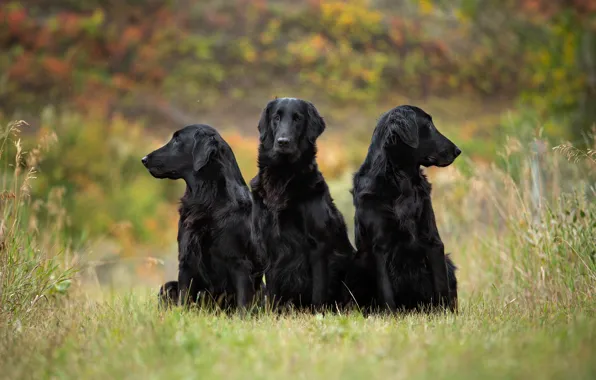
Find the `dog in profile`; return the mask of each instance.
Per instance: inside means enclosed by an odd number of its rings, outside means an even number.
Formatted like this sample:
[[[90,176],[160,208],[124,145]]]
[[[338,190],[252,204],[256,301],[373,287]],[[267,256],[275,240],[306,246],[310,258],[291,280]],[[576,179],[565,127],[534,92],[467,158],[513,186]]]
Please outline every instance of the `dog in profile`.
[[[226,305],[230,304],[239,308],[246,308],[253,302],[254,296],[262,282],[262,269],[257,259],[256,250],[251,238],[251,222],[252,201],[250,192],[242,176],[232,149],[214,128],[207,125],[198,124],[187,126],[175,132],[167,144],[144,157],[141,162],[155,178],[176,180],[181,179],[186,182],[186,191],[180,202],[178,236],[178,252],[179,269],[178,280],[165,283],[160,290],[160,302],[166,305],[175,300],[183,303],[196,301],[200,292],[207,294],[215,300],[223,299]]]
[[[461,154],[461,150],[437,130],[431,116],[418,107],[404,105],[392,109],[382,115],[375,128],[366,158],[354,177],[352,194],[355,207],[355,237],[357,256],[346,280],[347,285],[354,300],[362,307],[387,307],[390,311],[434,309],[447,306],[451,311],[457,311],[457,282],[455,274],[456,268],[449,256],[444,254],[444,246],[437,228],[431,200],[431,186],[420,166],[447,167]]]
[[[251,183],[253,198],[253,236],[260,255],[266,264],[265,278],[268,299],[278,305],[306,308],[332,307],[339,301],[347,264],[354,254],[354,250],[348,238],[345,221],[335,205],[325,181],[317,166],[316,157],[316,141],[326,128],[325,122],[313,104],[304,100],[292,98],[279,98],[269,102],[263,110],[258,126],[260,141],[258,152],[258,173]]]

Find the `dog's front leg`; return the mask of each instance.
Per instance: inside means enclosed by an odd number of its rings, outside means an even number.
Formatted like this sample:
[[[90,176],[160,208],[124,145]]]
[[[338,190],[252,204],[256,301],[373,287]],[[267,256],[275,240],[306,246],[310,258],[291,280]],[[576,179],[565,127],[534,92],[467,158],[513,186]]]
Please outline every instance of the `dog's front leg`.
[[[428,257],[433,277],[434,293],[433,305],[434,304],[438,303],[441,307],[448,306],[451,311],[455,311],[455,306],[450,293],[447,271],[446,258],[444,252],[444,245],[441,243],[434,243],[429,251],[429,255]]]
[[[200,246],[196,244],[192,244],[191,231],[188,230],[181,224],[179,228],[178,237],[178,245],[179,249],[178,258],[178,304],[186,304],[196,302],[200,289],[205,285],[202,280],[200,270],[201,251]]]
[[[282,289],[280,285],[280,278],[279,271],[275,268],[269,268],[265,275],[265,293],[267,300],[267,306],[273,310],[287,300],[283,299],[281,293]]]
[[[310,257],[312,276],[312,303],[315,308],[319,308],[325,304],[327,296],[328,284],[328,253],[326,249],[326,244],[321,244],[311,252]]]
[[[375,245],[373,248],[373,254],[376,266],[376,271],[377,285],[382,303],[392,312],[395,312],[397,309],[395,301],[394,292],[390,279],[387,267],[387,254],[388,250],[381,245]]]
[[[245,311],[248,305],[253,301],[254,293],[254,288],[251,281],[250,274],[246,270],[242,269],[237,269],[233,274],[236,291],[236,300],[237,308],[241,311]]]
[[[179,283],[178,302],[179,305],[184,305],[192,303],[196,301],[199,291],[197,281],[197,277],[187,268],[182,268],[179,270],[178,285]]]

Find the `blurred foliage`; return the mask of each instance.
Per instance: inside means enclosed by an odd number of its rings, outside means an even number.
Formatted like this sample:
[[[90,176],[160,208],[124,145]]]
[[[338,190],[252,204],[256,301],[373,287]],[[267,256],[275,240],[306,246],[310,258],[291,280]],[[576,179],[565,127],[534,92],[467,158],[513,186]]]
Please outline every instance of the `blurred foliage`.
[[[557,1],[545,0],[463,0],[457,4],[443,0],[388,2],[377,0],[311,0],[303,2],[254,0],[193,0],[175,1],[137,0],[133,2],[56,0],[51,2],[35,0],[26,2],[8,0],[0,4],[0,103],[4,112],[11,114],[24,108],[34,114],[49,103],[61,108],[101,111],[110,114],[117,110],[133,117],[166,114],[178,121],[222,99],[243,99],[257,89],[299,88],[302,96],[324,95],[337,103],[356,101],[363,105],[375,103],[389,93],[402,92],[410,97],[443,96],[466,93],[492,97],[521,94],[523,100],[547,117],[554,115],[570,127],[562,131],[552,131],[555,136],[577,140],[596,121],[596,110],[589,105],[596,103],[596,3],[590,0]]]
[[[67,210],[68,219],[64,230],[76,243],[85,241],[88,236],[116,239],[121,243],[124,251],[132,250],[134,244],[139,241],[149,242],[155,245],[164,245],[168,238],[163,233],[175,230],[177,217],[176,208],[170,204],[183,192],[171,181],[158,181],[150,176],[140,163],[140,158],[149,152],[149,146],[160,144],[143,137],[143,126],[133,124],[117,116],[110,120],[99,116],[82,119],[79,115],[57,115],[52,108],[47,108],[42,112],[40,126],[36,138],[28,138],[24,145],[27,151],[39,149],[29,146],[36,141],[55,140],[34,162],[21,162],[28,169],[35,168],[37,178],[32,187],[32,194],[37,199],[44,199],[46,194],[60,188],[63,195],[63,207]],[[52,215],[46,215],[44,221],[52,225]]]
[[[243,98],[255,87],[268,88],[276,81],[308,88],[315,94],[321,91],[336,101],[375,101],[386,92],[399,91],[414,95],[469,93],[488,95],[515,93],[527,87],[565,92],[556,96],[569,104],[569,95],[588,79],[579,74],[569,79],[569,73],[580,65],[573,56],[579,32],[594,25],[586,15],[586,28],[579,28],[569,12],[557,12],[551,16],[534,4],[543,2],[526,0],[522,6],[510,1],[466,0],[460,9],[450,5],[448,13],[431,1],[406,1],[385,10],[379,1],[355,0],[312,0],[295,4],[284,1],[246,0],[223,1],[219,0],[166,2],[149,0],[122,3],[98,0],[81,3],[68,0],[51,1],[30,1],[26,8],[21,1],[5,1],[0,7],[0,45],[6,53],[0,59],[0,68],[3,73],[0,99],[7,110],[23,107],[42,107],[50,103],[61,104],[65,99],[76,108],[146,108],[167,101],[187,110],[197,108],[196,99],[202,99],[202,106],[213,104],[214,99],[228,96]],[[568,88],[559,89],[561,83],[568,83]],[[553,66],[566,72],[552,71]]]
[[[589,146],[591,142],[589,133],[596,124],[596,45],[596,2],[589,0],[556,1],[550,0],[463,0],[461,4],[463,20],[467,20],[477,38],[489,41],[493,44],[506,46],[511,50],[516,50],[523,53],[523,60],[511,62],[518,68],[520,77],[525,79],[521,92],[522,104],[533,108],[542,120],[547,120],[546,135],[558,138],[572,139],[575,143]],[[494,56],[508,59],[512,57],[502,50],[497,50]],[[449,2],[436,1],[450,7]],[[554,118],[553,122],[548,122],[548,118]]]

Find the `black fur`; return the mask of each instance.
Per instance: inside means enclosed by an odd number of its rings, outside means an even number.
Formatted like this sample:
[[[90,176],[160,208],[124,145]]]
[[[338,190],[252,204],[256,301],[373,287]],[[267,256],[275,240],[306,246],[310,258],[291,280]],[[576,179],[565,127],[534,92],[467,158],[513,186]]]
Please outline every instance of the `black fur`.
[[[260,134],[258,157],[259,172],[251,182],[254,202],[253,211],[253,235],[260,254],[266,261],[266,286],[269,299],[277,304],[291,305],[295,307],[332,306],[338,302],[347,263],[355,252],[349,240],[344,220],[334,203],[326,183],[316,164],[316,139],[325,131],[325,122],[312,103],[299,99],[283,98],[270,101],[263,111],[258,127]]]
[[[454,264],[444,252],[444,247],[437,228],[431,200],[431,186],[420,166],[437,166],[442,167],[450,165],[462,151],[436,129],[430,116],[418,107],[408,106],[399,106],[383,114],[374,131],[366,159],[353,178],[353,199],[355,207],[355,235],[357,258],[346,280],[348,286],[358,305],[365,308],[385,306],[392,310],[420,310],[446,304],[452,312],[457,310],[457,284]]]
[[[235,306],[244,308],[250,305],[262,282],[262,272],[251,237],[250,217],[252,209],[251,195],[238,167],[233,151],[215,129],[207,125],[189,125],[176,132],[167,144],[146,156],[141,160],[155,178],[182,179],[186,182],[186,191],[181,200],[178,236],[179,260],[178,282],[167,282],[160,290],[160,301],[167,304],[170,300],[195,301],[200,292],[205,292],[216,300],[223,299],[227,302],[235,301]]]

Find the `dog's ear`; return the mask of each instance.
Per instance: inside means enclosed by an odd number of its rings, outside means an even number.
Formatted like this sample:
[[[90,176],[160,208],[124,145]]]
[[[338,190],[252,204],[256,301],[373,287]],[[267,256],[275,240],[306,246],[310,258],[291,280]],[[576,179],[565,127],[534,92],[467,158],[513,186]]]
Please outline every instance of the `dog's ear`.
[[[409,110],[406,110],[401,112],[395,112],[391,114],[388,121],[390,128],[391,134],[395,134],[405,144],[413,148],[418,148],[419,144],[418,126],[417,125],[415,113]]]
[[[193,157],[193,170],[196,172],[208,164],[213,157],[217,151],[217,143],[216,139],[212,136],[200,136],[195,133],[193,151],[192,153]]]
[[[312,103],[308,102],[307,103],[308,117],[307,136],[308,140],[313,144],[319,136],[323,133],[326,127],[325,121],[316,108]]]
[[[258,130],[261,143],[264,139],[266,135],[269,128],[270,118],[270,112],[272,107],[277,101],[277,96],[275,99],[270,101],[263,110],[258,124]]]

